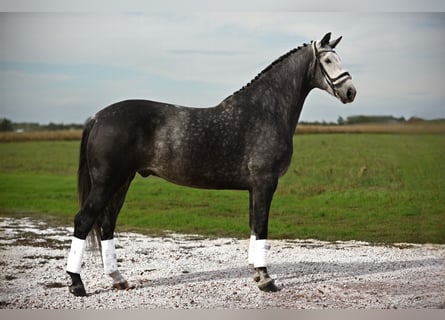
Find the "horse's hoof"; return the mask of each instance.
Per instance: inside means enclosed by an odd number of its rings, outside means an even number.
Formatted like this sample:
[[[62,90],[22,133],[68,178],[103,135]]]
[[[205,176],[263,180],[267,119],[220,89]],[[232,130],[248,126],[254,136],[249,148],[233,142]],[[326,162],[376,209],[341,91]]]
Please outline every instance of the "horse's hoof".
[[[128,283],[125,279],[125,281],[117,283],[115,283],[113,284],[113,288],[117,289],[118,290],[125,290],[130,288]]]
[[[70,285],[69,288],[69,292],[73,294],[75,296],[80,297],[85,296],[87,295],[85,289],[83,285],[79,285],[80,284],[76,285]]]
[[[258,282],[258,288],[263,291],[266,292],[276,292],[280,290],[275,284],[273,279],[272,278],[268,278]]]
[[[259,282],[261,278],[260,275],[261,274],[257,271],[255,271],[255,273],[253,277],[253,279],[255,282]]]

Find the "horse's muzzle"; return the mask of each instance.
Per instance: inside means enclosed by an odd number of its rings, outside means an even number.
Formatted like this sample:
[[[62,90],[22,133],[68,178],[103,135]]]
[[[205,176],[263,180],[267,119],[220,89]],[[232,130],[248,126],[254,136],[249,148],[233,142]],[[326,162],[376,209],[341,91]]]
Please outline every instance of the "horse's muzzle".
[[[355,87],[350,80],[349,80],[344,83],[343,83],[341,87],[337,89],[337,96],[342,103],[347,104],[345,103],[350,103],[354,101],[357,92]]]

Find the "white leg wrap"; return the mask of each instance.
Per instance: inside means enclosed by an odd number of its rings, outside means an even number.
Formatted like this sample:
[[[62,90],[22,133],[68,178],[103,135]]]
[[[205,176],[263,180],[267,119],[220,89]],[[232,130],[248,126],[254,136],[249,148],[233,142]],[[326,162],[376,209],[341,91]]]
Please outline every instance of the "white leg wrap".
[[[115,250],[115,246],[114,239],[110,239],[112,240],[105,240],[101,241],[102,253],[103,262],[104,266],[104,272],[105,274],[109,275],[118,270],[117,265],[117,259]]]
[[[249,243],[248,258],[248,264],[252,264],[253,266],[254,262],[255,250],[255,246],[256,236],[251,234]]]
[[[267,265],[266,261],[267,251],[269,250],[270,246],[267,245],[267,240],[265,239],[261,239],[263,240],[256,240],[255,242],[255,246],[254,267],[257,268],[262,267],[266,267]]]
[[[80,274],[82,259],[84,253],[86,248],[86,240],[82,240],[78,238],[74,237],[73,236],[72,241],[71,248],[68,257],[67,266],[66,270],[72,273],[75,273]]]

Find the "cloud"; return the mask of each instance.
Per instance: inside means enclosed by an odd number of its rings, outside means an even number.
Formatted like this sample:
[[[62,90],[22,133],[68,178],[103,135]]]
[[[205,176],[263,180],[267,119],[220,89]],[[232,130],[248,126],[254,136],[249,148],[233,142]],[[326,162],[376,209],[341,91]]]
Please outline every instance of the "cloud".
[[[187,105],[213,105],[246,84],[275,59],[294,47],[320,38],[330,30],[334,37],[344,36],[337,50],[346,69],[350,71],[358,89],[357,100],[353,107],[340,105],[324,93],[316,93],[308,101],[310,110],[302,114],[329,120],[352,110],[363,112],[386,111],[390,113],[405,112],[402,106],[409,105],[410,112],[415,109],[414,103],[422,103],[416,98],[414,102],[404,97],[421,97],[436,107],[444,97],[443,89],[445,66],[442,62],[445,51],[445,15],[441,13],[353,13],[291,12],[189,11],[179,12],[166,12],[129,14],[115,13],[0,13],[0,83],[0,108],[22,112],[25,118],[28,105],[45,109],[67,108],[71,117],[76,109],[89,113],[79,115],[80,121],[114,99],[133,97],[155,99]],[[41,113],[42,120],[55,121],[50,113]],[[443,110],[436,108],[438,116],[445,116]],[[323,111],[326,104],[330,111]]]
[[[204,50],[194,49],[196,50],[190,49],[173,49],[168,51],[168,52],[172,54],[185,55],[237,55],[242,55],[249,54],[249,52],[245,51],[244,52],[240,51],[235,51],[215,50]]]

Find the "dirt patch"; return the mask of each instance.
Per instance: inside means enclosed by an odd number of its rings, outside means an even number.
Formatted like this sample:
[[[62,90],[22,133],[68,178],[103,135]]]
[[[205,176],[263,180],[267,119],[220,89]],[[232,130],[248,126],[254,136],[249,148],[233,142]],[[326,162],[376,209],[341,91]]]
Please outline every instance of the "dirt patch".
[[[269,269],[281,291],[274,293],[265,293],[258,290],[252,278],[253,272],[247,265],[247,240],[225,238],[215,239],[173,234],[163,237],[149,237],[132,233],[122,233],[116,239],[119,268],[132,286],[132,290],[120,291],[112,290],[110,278],[103,275],[100,255],[89,251],[85,256],[81,272],[89,296],[80,298],[72,296],[68,291],[69,277],[64,273],[72,229],[48,227],[44,222],[27,219],[0,218],[0,309],[30,308],[49,309],[68,308],[81,309],[136,308],[353,308],[445,308],[445,245],[400,244],[376,246],[363,242],[325,242],[314,240],[294,240],[270,241]]]

